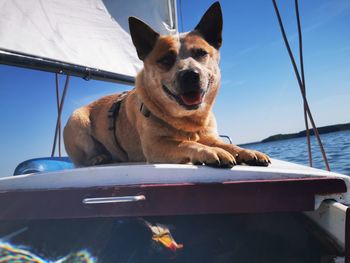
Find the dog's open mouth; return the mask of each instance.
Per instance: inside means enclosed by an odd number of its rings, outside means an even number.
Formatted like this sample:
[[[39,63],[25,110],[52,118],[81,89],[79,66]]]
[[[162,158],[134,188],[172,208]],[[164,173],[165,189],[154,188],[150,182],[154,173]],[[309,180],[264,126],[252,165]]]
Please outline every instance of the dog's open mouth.
[[[199,91],[191,91],[193,92],[188,92],[181,95],[180,96],[181,99],[185,105],[189,106],[198,105],[202,103],[203,97],[203,92]]]
[[[190,110],[197,109],[200,105],[202,103],[205,92],[202,90],[186,92],[182,94],[178,95],[173,94],[164,84],[162,86],[164,91],[168,94],[168,96],[176,100],[178,104],[185,107],[185,108]]]

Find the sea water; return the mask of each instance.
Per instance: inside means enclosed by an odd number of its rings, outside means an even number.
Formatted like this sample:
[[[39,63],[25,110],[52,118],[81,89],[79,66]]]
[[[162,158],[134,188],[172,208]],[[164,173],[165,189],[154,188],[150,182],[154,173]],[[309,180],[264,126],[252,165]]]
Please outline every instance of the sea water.
[[[308,160],[308,153],[306,137],[297,138],[263,143],[246,144],[241,146],[243,147],[258,150],[267,154],[273,158],[292,162],[304,165],[309,165]],[[334,132],[320,135],[329,163],[331,171],[341,173],[350,176],[350,131],[343,131],[339,132]],[[325,167],[319,145],[315,136],[311,136],[313,167],[323,169],[325,169]]]

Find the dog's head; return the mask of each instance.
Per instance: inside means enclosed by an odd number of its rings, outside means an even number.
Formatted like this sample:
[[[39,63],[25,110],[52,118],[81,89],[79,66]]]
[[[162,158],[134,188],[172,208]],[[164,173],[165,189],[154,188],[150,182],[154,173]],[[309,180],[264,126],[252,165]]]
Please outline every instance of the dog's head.
[[[132,40],[136,48],[138,56],[144,63],[144,68],[141,74],[141,85],[147,95],[160,107],[171,106],[163,109],[173,116],[188,116],[196,112],[208,112],[212,105],[218,90],[220,81],[220,73],[218,65],[219,61],[219,49],[222,43],[222,16],[220,4],[216,2],[209,8],[193,31],[176,35],[160,35],[139,19],[132,17],[129,18],[129,24]]]

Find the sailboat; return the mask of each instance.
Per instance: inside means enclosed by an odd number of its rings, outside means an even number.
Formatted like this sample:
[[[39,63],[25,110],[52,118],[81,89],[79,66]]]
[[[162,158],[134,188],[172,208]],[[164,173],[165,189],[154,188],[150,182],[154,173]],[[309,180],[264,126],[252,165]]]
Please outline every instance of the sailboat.
[[[350,177],[343,175],[274,159],[269,167],[258,167],[238,165],[230,169],[219,169],[206,166],[175,164],[122,163],[79,168],[74,168],[68,157],[50,157],[23,161],[15,170],[15,176],[0,177],[0,262],[251,262],[350,262],[350,190]],[[178,33],[176,0],[129,1],[91,0],[60,1],[54,0],[32,0],[22,1],[2,0],[0,18],[0,63],[8,65],[46,71],[67,76],[65,91],[68,86],[69,76],[133,85],[137,73],[142,65],[138,59],[130,38],[127,22],[128,16],[137,16],[163,34],[174,34]],[[64,100],[62,96],[58,105],[59,111],[55,138],[59,137],[60,118]]]

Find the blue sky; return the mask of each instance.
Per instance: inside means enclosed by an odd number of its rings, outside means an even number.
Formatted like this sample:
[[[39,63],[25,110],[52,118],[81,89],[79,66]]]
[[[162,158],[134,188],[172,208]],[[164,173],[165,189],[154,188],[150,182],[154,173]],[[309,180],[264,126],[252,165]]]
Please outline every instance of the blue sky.
[[[222,86],[214,108],[218,122],[219,132],[230,135],[235,143],[258,141],[272,134],[295,132],[303,129],[304,124],[301,97],[289,58],[283,43],[271,1],[251,0],[226,0],[221,1],[224,17],[223,45],[221,53]],[[305,68],[308,99],[317,125],[321,126],[331,124],[350,122],[350,36],[349,32],[350,22],[350,0],[308,0],[299,3],[303,31]],[[17,163],[30,158],[49,156],[51,151],[56,114],[54,74],[0,65],[0,113],[1,125],[0,148],[0,176],[11,175]],[[87,81],[72,77],[62,118],[64,124],[73,110],[102,96],[130,88],[131,87],[97,81]],[[213,1],[188,1],[182,0],[183,26],[185,31],[191,30],[198,22],[205,11]],[[284,22],[293,50],[297,56],[297,36],[294,6],[294,1],[278,1]]]

